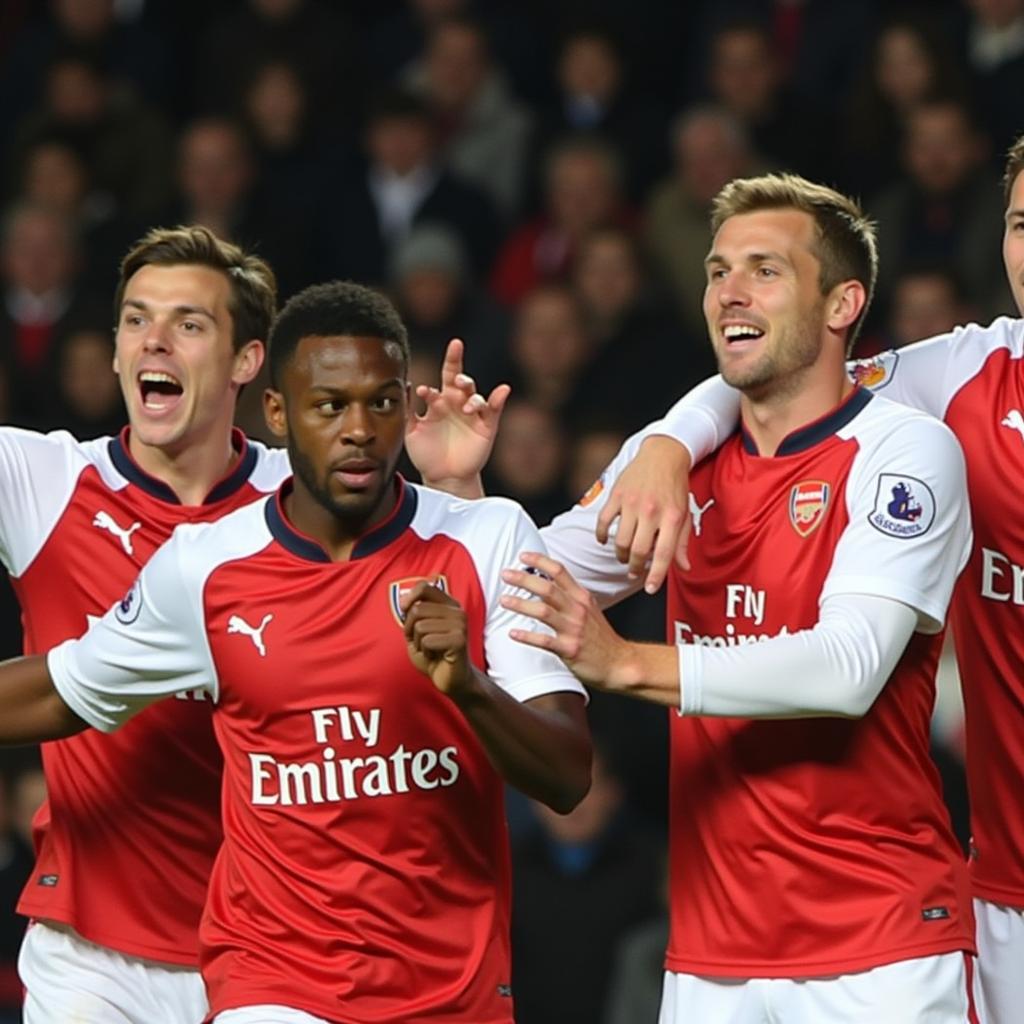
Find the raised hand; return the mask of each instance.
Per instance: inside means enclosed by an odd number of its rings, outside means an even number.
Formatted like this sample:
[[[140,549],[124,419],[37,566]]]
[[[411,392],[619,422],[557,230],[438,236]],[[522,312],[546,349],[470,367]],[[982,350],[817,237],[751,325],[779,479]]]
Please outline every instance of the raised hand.
[[[487,398],[477,392],[474,380],[463,372],[464,345],[460,339],[452,339],[447,347],[441,370],[441,388],[418,385],[417,394],[426,404],[425,413],[410,418],[406,434],[406,447],[411,459],[427,485],[465,497],[478,497],[483,493],[478,476],[492,450],[501,414],[512,388],[505,384],[496,386]]]
[[[673,439],[654,435],[644,440],[635,458],[617,478],[599,515],[595,530],[598,541],[603,544],[613,537],[618,561],[628,563],[630,576],[640,577],[648,564],[644,588],[649,593],[655,593],[663,584],[673,560],[684,570],[690,567],[687,552],[691,521],[688,499],[690,460],[689,452]]]
[[[401,599],[400,606],[405,616],[404,628],[409,656],[416,668],[428,675],[438,690],[449,696],[455,696],[469,687],[473,680],[473,670],[467,654],[467,626],[465,612],[456,600],[429,581],[422,581]]]

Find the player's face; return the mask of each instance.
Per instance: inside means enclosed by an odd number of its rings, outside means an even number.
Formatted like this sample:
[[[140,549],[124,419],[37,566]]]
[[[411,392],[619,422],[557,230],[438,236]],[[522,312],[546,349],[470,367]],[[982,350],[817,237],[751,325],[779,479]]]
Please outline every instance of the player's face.
[[[726,220],[717,232],[708,259],[704,309],[710,336],[724,380],[749,394],[794,387],[802,372],[819,359],[825,334],[825,299],[820,290],[820,264],[813,250],[815,227],[811,216],[801,211],[782,209],[739,214]]]
[[[207,441],[217,428],[230,429],[239,387],[255,378],[263,359],[263,342],[250,341],[237,353],[232,345],[233,321],[229,308],[230,286],[227,277],[212,267],[185,265],[148,265],[141,268],[127,281],[116,333],[115,371],[119,374],[134,442],[176,453]]]
[[[398,346],[376,338],[339,336],[302,338],[285,369],[281,392],[268,392],[266,403],[268,421],[275,432],[287,435],[290,459],[296,478],[296,494],[302,487],[323,508],[348,524],[368,524],[387,514],[393,503],[392,482],[402,449],[409,408],[409,387]]]
[[[1003,246],[1003,258],[1008,280],[1019,312],[1024,316],[1024,170],[1017,176],[1012,188],[1010,199],[1007,209]]]

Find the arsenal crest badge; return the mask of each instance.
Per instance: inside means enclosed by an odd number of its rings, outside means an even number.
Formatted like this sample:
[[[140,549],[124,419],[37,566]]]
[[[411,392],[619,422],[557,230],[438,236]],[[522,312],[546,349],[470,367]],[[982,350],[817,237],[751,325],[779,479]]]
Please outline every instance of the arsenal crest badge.
[[[803,481],[792,488],[789,500],[789,515],[792,526],[801,537],[805,537],[815,530],[824,518],[829,503],[830,485],[823,481]]]
[[[446,575],[439,574],[434,578],[423,576],[408,577],[389,583],[389,603],[392,613],[399,625],[403,625],[404,619],[400,604],[402,597],[414,589],[419,582],[430,582],[445,594],[450,592]]]

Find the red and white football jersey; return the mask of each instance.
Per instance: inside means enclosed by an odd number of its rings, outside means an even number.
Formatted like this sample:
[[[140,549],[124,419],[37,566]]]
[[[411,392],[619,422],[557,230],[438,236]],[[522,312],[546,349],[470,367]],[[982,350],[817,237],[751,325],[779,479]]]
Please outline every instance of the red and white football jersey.
[[[854,365],[854,377],[886,397],[923,409],[944,420],[957,436],[966,454],[975,543],[970,562],[955,591],[950,615],[964,698],[972,840],[971,869],[975,895],[1002,904],[1024,909],[1024,499],[1024,320],[1001,318],[986,327],[974,325]]]
[[[100,729],[113,729],[156,699],[188,687],[214,701],[214,727],[225,757],[224,844],[216,863],[201,931],[201,963],[213,1013],[249,1004],[281,1004],[346,1024],[432,1021],[501,1024],[512,1021],[509,949],[509,862],[501,780],[462,713],[410,662],[399,613],[400,594],[421,579],[434,578],[467,612],[472,661],[519,701],[558,691],[584,692],[556,657],[511,641],[508,629],[528,623],[500,606],[502,567],[517,564],[520,551],[542,549],[536,529],[516,504],[500,499],[466,502],[400,482],[393,515],[358,541],[349,561],[336,562],[286,520],[279,494],[208,526],[183,527],[150,562],[126,597],[81,641],[65,644],[50,654],[51,673],[62,696],[79,715]]]
[[[689,572],[671,571],[668,608],[670,637],[683,647],[682,663],[729,646],[755,644],[815,627],[823,599],[840,594],[876,595],[902,602],[918,611],[919,628],[871,709],[861,718],[759,719],[671,716],[671,934],[666,966],[672,971],[724,977],[811,977],[853,972],[895,961],[973,948],[973,925],[966,867],[950,829],[928,743],[942,625],[950,593],[970,546],[961,457],[948,431],[936,420],[858,389],[829,415],[788,436],[774,457],[759,457],[746,433],[737,433],[692,472],[691,503],[695,506]],[[627,584],[612,547],[596,545],[591,534],[603,495],[557,519],[543,534],[552,554],[581,573],[581,582],[610,600]],[[628,443],[606,474],[604,491],[634,455],[642,435]]]
[[[18,908],[24,915],[66,923],[91,941],[134,956],[193,966],[198,958],[197,931],[213,860],[221,840],[220,811],[221,758],[212,731],[209,701],[188,698],[162,701],[112,737],[91,731],[41,747],[49,797],[34,822],[37,863]],[[128,454],[127,434],[80,443],[64,431],[46,435],[4,427],[0,432],[0,558],[10,573],[22,608],[26,653],[43,653],[66,639],[79,636],[122,595],[145,562],[179,524],[217,518],[273,490],[289,471],[286,455],[234,436],[240,459],[200,506],[184,507],[166,485],[143,472]]]

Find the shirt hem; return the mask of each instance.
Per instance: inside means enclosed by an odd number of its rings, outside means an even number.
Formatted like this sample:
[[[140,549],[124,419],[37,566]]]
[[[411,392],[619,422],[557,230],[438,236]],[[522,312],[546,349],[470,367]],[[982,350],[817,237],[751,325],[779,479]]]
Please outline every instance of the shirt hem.
[[[72,913],[37,904],[23,898],[17,905],[17,912],[26,917],[43,922],[49,921],[72,928],[85,941],[133,958],[199,971],[199,955],[198,946],[188,953],[123,939],[119,936],[104,934],[88,928],[83,928]]]
[[[260,990],[255,993],[250,990],[244,995],[227,995],[219,999],[211,998],[209,1011],[201,1024],[212,1024],[218,1014],[231,1010],[238,1010],[253,1006],[268,1005],[281,1006],[332,1021],[340,1022],[344,1019],[353,1019],[349,1010],[344,1018],[337,1014],[347,1012],[336,1007],[322,1007],[301,999],[282,995],[279,991],[267,992]],[[463,1014],[446,1014],[444,1019],[454,1021],[463,1020],[467,1024],[515,1024],[512,1006],[509,1012],[498,1016],[482,1018],[475,1016],[468,1010]],[[414,1017],[410,1020],[433,1019],[437,1010],[425,1007],[422,1017]],[[405,1021],[407,1017],[395,1018]]]
[[[1016,889],[1005,889],[995,885],[988,884],[972,879],[971,886],[972,896],[985,901],[1018,910],[1024,910],[1024,892]]]
[[[973,938],[959,937],[933,943],[873,954],[869,956],[835,961],[786,963],[744,962],[725,963],[689,960],[668,955],[665,961],[665,969],[671,972],[709,977],[743,978],[789,978],[796,979],[837,976],[861,972],[893,963],[935,955],[963,952],[976,956],[977,952]]]

